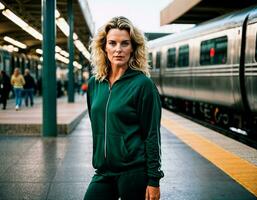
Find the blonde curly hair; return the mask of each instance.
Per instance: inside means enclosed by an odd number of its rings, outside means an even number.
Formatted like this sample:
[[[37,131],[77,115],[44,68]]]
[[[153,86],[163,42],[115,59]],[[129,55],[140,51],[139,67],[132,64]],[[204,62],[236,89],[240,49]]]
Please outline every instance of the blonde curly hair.
[[[143,72],[146,76],[150,76],[148,61],[148,53],[146,45],[146,40],[144,36],[139,29],[138,29],[132,24],[130,20],[122,16],[118,17],[114,17],[99,29],[97,34],[93,38],[90,45],[91,53],[91,63],[93,67],[93,73],[96,79],[101,81],[105,79],[108,75],[108,73],[111,67],[110,62],[105,51],[106,42],[106,38],[108,33],[111,29],[116,29],[125,30],[129,33],[131,40],[133,51],[130,58],[128,62],[128,66],[132,69],[137,70]]]

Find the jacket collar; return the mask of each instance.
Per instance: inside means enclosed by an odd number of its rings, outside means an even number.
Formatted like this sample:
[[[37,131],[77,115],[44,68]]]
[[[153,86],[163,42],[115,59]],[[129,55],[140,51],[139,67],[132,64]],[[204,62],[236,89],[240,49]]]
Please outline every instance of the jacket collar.
[[[135,76],[142,73],[142,72],[137,70],[131,69],[129,66],[128,68],[125,72],[120,78],[119,80],[125,79],[130,77]]]

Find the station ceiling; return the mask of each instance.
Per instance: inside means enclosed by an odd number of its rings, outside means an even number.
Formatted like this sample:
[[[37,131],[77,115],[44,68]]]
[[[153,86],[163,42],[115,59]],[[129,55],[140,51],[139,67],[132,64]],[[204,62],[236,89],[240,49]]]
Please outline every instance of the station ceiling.
[[[160,21],[161,25],[165,25],[174,23],[179,24],[198,24],[205,21],[212,19],[227,13],[245,8],[253,5],[257,5],[257,0],[189,0],[191,1],[185,0],[173,0],[170,4],[161,11],[161,16]]]
[[[8,36],[14,39],[27,45],[27,49],[20,49],[19,52],[27,54],[35,54],[35,49],[39,48],[42,49],[41,44],[42,41],[36,39],[21,28],[2,14],[2,11],[0,11],[0,46],[7,45],[9,43],[3,40],[4,36]],[[41,28],[41,11],[42,7],[41,4],[41,0],[0,0],[5,6],[39,32],[42,33]],[[74,31],[78,36],[79,40],[83,43],[86,48],[90,37],[92,36],[91,24],[85,20],[83,13],[79,4],[79,0],[73,0],[74,25]],[[67,43],[68,39],[58,27],[56,27],[56,44],[64,50],[67,51]],[[63,18],[68,22],[67,13],[67,0],[56,0],[56,7]],[[78,57],[79,52],[75,46],[75,58]]]

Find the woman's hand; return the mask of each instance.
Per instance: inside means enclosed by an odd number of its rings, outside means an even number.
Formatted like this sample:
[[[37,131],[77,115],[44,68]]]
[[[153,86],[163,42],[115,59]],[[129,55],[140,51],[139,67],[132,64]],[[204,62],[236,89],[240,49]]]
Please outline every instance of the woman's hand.
[[[147,186],[146,191],[145,200],[159,200],[160,198],[160,187]]]

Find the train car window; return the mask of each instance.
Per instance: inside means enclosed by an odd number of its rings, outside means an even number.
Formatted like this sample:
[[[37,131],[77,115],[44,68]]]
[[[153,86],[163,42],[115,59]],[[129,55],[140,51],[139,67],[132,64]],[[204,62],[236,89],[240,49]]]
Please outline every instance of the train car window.
[[[156,69],[160,69],[161,61],[161,52],[157,52],[156,59]]]
[[[168,49],[167,60],[167,68],[174,68],[176,64],[176,49],[174,48],[170,48]]]
[[[153,68],[153,58],[152,53],[149,53],[148,56],[148,63],[151,68]]]
[[[184,46],[180,46],[178,52],[178,66],[180,67],[184,67],[189,66],[189,45],[182,45]]]
[[[216,38],[204,41],[201,42],[200,63],[202,65],[210,65],[225,64],[227,61],[227,36],[223,36],[223,37]]]

